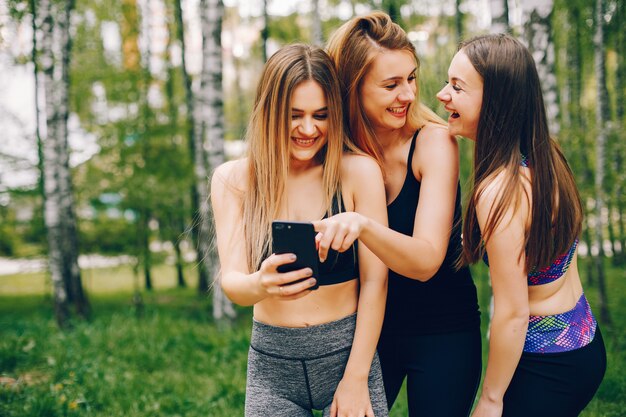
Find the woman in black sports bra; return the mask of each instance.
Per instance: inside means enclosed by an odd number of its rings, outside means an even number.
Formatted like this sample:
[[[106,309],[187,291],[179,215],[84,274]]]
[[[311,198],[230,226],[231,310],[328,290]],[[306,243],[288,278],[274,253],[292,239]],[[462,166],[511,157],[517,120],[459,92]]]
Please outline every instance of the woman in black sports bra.
[[[347,249],[357,238],[390,268],[386,314],[378,349],[381,360],[388,406],[393,404],[406,378],[409,416],[447,417],[467,416],[471,409],[481,374],[481,341],[476,290],[468,269],[455,270],[454,263],[461,249],[459,172],[457,142],[449,134],[443,121],[419,101],[417,91],[418,60],[413,46],[402,29],[384,13],[375,12],[366,16],[354,18],[339,28],[331,37],[328,48],[339,74],[350,135],[359,147],[378,161],[384,171],[389,227],[357,213],[343,213],[315,223],[320,241],[320,257],[324,258],[328,247],[340,250]]]
[[[319,276],[311,277],[312,271],[308,268],[283,273],[277,272],[277,267],[294,261],[293,254],[271,254],[271,224],[273,220],[311,221],[346,210],[356,211],[385,224],[384,185],[380,169],[374,160],[359,152],[344,135],[341,100],[336,73],[328,55],[322,49],[303,45],[290,45],[279,50],[268,60],[259,83],[255,104],[247,134],[248,152],[246,158],[228,162],[218,168],[212,178],[211,193],[222,273],[220,282],[227,296],[238,305],[254,305],[254,318],[248,360],[245,413],[247,417],[311,416],[311,410],[322,409],[325,415],[387,416],[387,408],[376,347],[384,315],[387,268],[364,246],[353,253],[333,254],[327,263],[319,267]],[[321,285],[314,292],[310,289],[316,282]]]

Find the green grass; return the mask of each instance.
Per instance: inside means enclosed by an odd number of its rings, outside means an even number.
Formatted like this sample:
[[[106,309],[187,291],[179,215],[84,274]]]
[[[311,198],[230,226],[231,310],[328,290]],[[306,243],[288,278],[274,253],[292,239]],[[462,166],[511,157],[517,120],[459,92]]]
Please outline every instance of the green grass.
[[[243,415],[246,361],[251,319],[251,309],[238,309],[238,319],[231,325],[218,325],[212,321],[209,296],[198,297],[194,288],[175,289],[172,268],[160,267],[154,272],[155,292],[142,292],[144,307],[139,311],[132,304],[133,274],[128,266],[110,269],[83,272],[89,292],[94,314],[89,322],[75,320],[73,330],[63,332],[58,330],[53,318],[53,307],[49,296],[43,295],[49,288],[37,275],[0,277],[0,417],[59,416],[197,416],[226,417]],[[607,374],[595,398],[584,413],[583,417],[622,416],[626,406],[626,333],[626,283],[621,269],[613,268],[608,276],[609,300],[614,325],[602,325],[609,357]],[[483,267],[474,270],[481,306],[487,305],[490,294]],[[401,395],[391,413],[392,417],[407,416],[405,394]],[[586,285],[586,292],[593,308],[597,305],[597,290]],[[8,295],[7,282],[22,295]]]
[[[108,294],[133,291],[135,278],[140,286],[144,286],[143,277],[135,277],[132,268],[126,265],[116,267],[80,270],[83,286],[87,292],[99,294]],[[11,275],[0,275],[0,296],[31,295],[51,293],[52,288],[46,272],[35,272],[30,273]],[[176,278],[171,266],[162,264],[152,267],[153,281],[153,286],[156,290],[176,287]],[[192,265],[186,268],[187,283],[190,287],[195,285],[197,273]]]

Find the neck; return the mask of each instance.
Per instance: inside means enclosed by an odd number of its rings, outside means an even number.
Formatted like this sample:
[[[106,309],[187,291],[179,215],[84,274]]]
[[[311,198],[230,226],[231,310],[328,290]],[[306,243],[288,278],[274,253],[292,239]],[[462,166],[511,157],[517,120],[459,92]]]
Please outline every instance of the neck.
[[[406,141],[408,136],[404,128],[389,130],[391,129],[383,129],[373,130],[376,136],[376,140],[380,143],[383,149],[391,148]]]
[[[306,173],[311,170],[322,165],[314,158],[305,161],[292,159],[290,159],[289,170],[290,174],[295,175],[300,175]]]

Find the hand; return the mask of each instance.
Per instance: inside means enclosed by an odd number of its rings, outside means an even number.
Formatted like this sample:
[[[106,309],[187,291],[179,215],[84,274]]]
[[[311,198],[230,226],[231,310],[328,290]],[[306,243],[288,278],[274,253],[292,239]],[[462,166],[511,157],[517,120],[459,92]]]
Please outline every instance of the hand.
[[[359,237],[368,219],[360,214],[355,212],[344,212],[319,221],[313,221],[314,228],[318,232],[316,239],[320,261],[325,262],[330,248],[340,252],[348,250]]]
[[[347,379],[345,376],[340,382],[335,393],[330,410],[330,417],[374,417],[374,413],[371,404],[369,393],[368,381],[367,378],[361,380]]]
[[[501,400],[496,402],[481,397],[479,400],[477,405],[472,414],[472,417],[501,417],[503,410],[503,404]]]
[[[282,273],[277,271],[277,268],[282,265],[294,262],[297,257],[293,254],[273,254],[263,261],[259,273],[259,285],[268,297],[284,300],[294,300],[302,297],[312,292],[309,288],[315,285],[316,279],[311,277],[312,269],[308,268]]]

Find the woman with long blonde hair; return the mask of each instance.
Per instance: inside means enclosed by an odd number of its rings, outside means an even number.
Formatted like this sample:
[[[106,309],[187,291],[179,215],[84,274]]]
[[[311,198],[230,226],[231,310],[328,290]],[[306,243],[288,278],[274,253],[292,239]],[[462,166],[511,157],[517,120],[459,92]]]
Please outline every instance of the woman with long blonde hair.
[[[448,133],[444,122],[419,101],[418,86],[419,59],[405,32],[383,12],[374,13],[349,20],[332,35],[327,49],[336,66],[340,78],[346,122],[350,136],[360,149],[377,160],[384,173],[389,227],[360,213],[342,213],[314,224],[320,233],[320,256],[324,258],[326,249],[345,250],[357,239],[389,267],[389,286],[385,318],[378,350],[381,362],[388,406],[393,404],[406,378],[409,416],[467,416],[471,409],[481,374],[481,335],[476,290],[468,268],[455,269],[455,262],[461,250],[459,169],[457,141]]]
[[[533,56],[522,43],[508,34],[478,36],[462,43],[448,69],[448,84],[436,95],[450,114],[449,129],[451,134],[465,137],[475,142],[473,177],[473,187],[469,194],[464,227],[464,242],[461,263],[466,264],[484,259],[488,262],[494,298],[494,312],[490,327],[489,356],[481,394],[473,417],[577,416],[589,402],[600,385],[606,368],[606,354],[600,331],[584,293],[577,267],[576,249],[581,228],[583,209],[572,173],[557,143],[550,137],[540,82]]]
[[[222,269],[221,284],[227,296],[237,304],[254,306],[246,392],[246,416],[311,416],[312,409],[324,409],[324,416],[387,416],[387,410],[376,346],[383,320],[387,269],[366,247],[351,246],[345,253],[331,252],[328,261],[319,265],[317,277],[309,267],[289,272],[279,272],[278,267],[295,261],[294,254],[272,254],[271,222],[276,219],[308,222],[345,211],[355,211],[386,224],[382,174],[375,161],[356,150],[344,134],[340,91],[332,61],[322,49],[303,45],[289,45],[276,52],[268,61],[261,76],[247,134],[248,150],[246,158],[225,163],[216,170],[211,185],[219,255]]]

